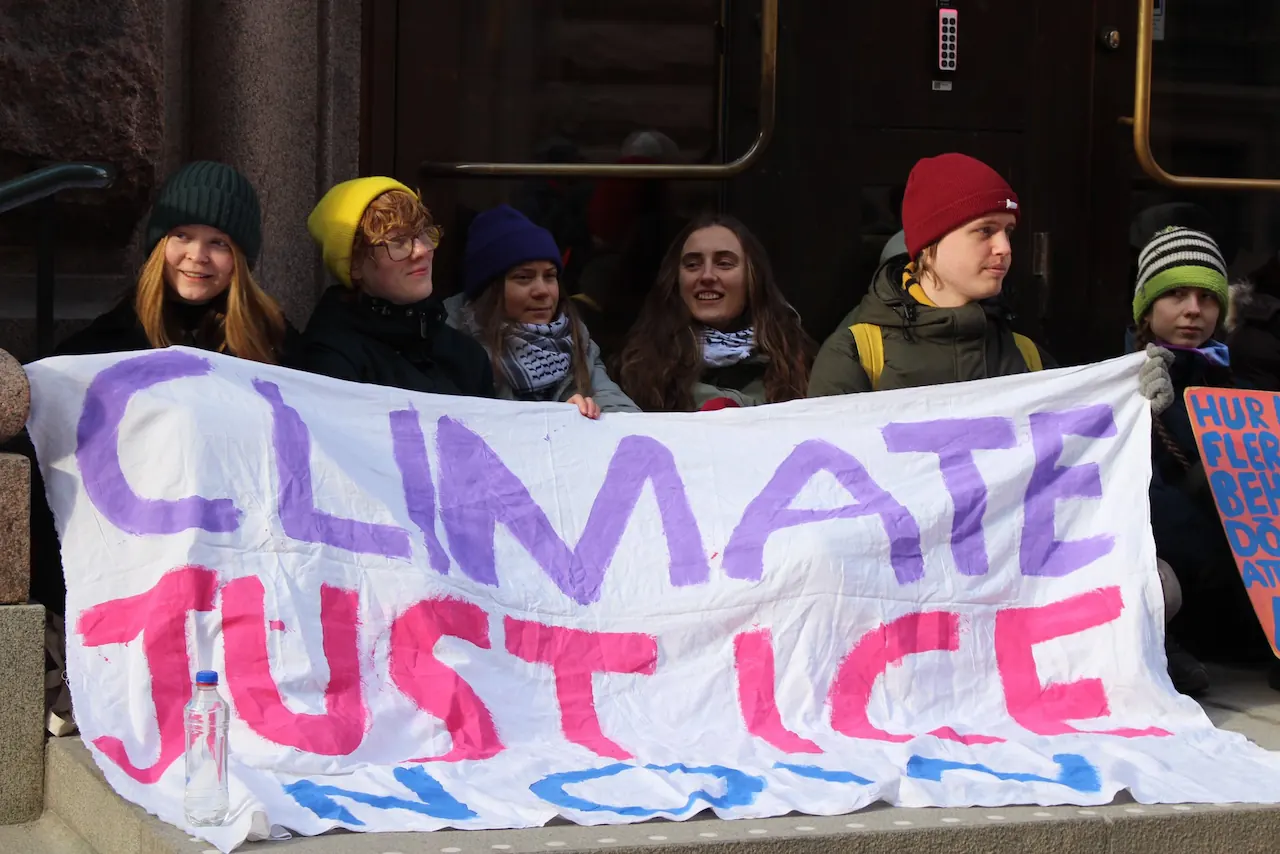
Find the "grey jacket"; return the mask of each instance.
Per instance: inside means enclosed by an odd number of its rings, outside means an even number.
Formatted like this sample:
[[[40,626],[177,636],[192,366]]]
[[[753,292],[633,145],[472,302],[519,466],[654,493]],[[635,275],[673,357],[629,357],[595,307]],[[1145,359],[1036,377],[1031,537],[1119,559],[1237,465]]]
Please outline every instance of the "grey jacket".
[[[762,363],[749,362],[722,368],[705,370],[699,380],[694,383],[692,390],[695,408],[700,408],[709,401],[716,398],[728,398],[742,407],[758,406],[767,403],[766,392],[763,379],[766,365]]]
[[[590,365],[591,396],[603,413],[616,412],[639,412],[640,408],[629,398],[609,376],[602,359],[599,347],[592,341],[588,341],[588,357]],[[447,313],[446,321],[449,326],[469,334],[470,330],[465,319],[466,304],[463,293],[445,299],[443,303]],[[571,376],[564,379],[556,391],[555,399],[564,403],[576,393]],[[519,399],[507,383],[496,377],[497,397],[502,399],[515,400]]]

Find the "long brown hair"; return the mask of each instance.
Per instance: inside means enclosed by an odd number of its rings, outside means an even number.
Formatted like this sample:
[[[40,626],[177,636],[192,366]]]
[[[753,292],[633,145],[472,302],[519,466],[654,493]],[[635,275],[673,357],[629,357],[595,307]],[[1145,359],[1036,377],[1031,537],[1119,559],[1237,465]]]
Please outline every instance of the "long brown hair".
[[[225,294],[225,306],[212,310],[209,349],[253,361],[278,365],[287,327],[278,303],[261,289],[250,273],[245,255],[234,242],[230,242],[234,263],[230,284]],[[171,308],[173,304],[165,278],[165,258],[166,236],[159,241],[140,270],[134,298],[135,312],[152,347],[163,349],[181,338]]]
[[[719,225],[735,233],[745,253],[746,313],[754,326],[757,350],[768,358],[763,379],[768,403],[804,398],[816,345],[803,329],[798,315],[781,294],[762,243],[738,220],[728,215],[710,214],[694,219],[674,240],[665,254],[656,279],[618,357],[616,374],[620,387],[641,408],[648,411],[689,411],[695,407],[691,389],[703,372],[701,342],[694,319],[680,292],[680,264],[686,241],[694,232]]]
[[[502,366],[501,357],[505,347],[507,333],[512,324],[505,314],[505,279],[495,279],[470,306],[478,330],[477,337],[489,354],[495,378],[509,389],[510,380]],[[575,393],[588,397],[593,393],[589,360],[589,338],[566,289],[561,285],[557,310],[569,318],[572,340],[572,356],[571,373]]]

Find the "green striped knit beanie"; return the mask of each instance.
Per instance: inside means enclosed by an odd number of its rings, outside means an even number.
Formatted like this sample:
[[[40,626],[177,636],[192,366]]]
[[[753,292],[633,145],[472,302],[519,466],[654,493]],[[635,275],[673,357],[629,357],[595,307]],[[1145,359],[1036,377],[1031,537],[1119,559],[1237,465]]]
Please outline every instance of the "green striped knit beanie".
[[[1226,265],[1218,246],[1208,234],[1181,226],[1173,226],[1157,232],[1140,252],[1137,281],[1133,303],[1134,321],[1138,323],[1158,298],[1174,289],[1190,287],[1208,290],[1216,297],[1223,312],[1228,306],[1229,292]]]
[[[149,252],[171,229],[185,225],[204,225],[219,229],[228,235],[244,254],[250,268],[255,264],[261,245],[261,213],[257,194],[247,178],[235,169],[225,164],[209,161],[195,161],[184,166],[166,180],[155,202],[147,226],[147,248]]]

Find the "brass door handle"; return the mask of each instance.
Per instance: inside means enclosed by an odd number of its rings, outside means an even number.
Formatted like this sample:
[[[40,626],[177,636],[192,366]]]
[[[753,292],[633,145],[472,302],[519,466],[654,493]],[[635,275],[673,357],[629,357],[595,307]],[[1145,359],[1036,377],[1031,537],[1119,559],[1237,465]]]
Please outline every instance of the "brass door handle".
[[[1203,189],[1280,192],[1280,179],[1231,178],[1182,176],[1169,173],[1157,163],[1152,152],[1150,134],[1151,82],[1153,58],[1154,4],[1149,0],[1138,0],[1138,24],[1134,97],[1134,111],[1132,120],[1135,155],[1144,172],[1158,182],[1170,186],[1188,189]],[[1119,121],[1125,124],[1128,117],[1120,117]]]
[[[521,177],[634,178],[663,179],[715,180],[727,179],[743,173],[759,161],[770,142],[774,132],[776,116],[778,14],[779,0],[762,0],[760,17],[761,39],[761,60],[759,126],[756,137],[746,152],[732,162],[721,164],[643,164],[492,162],[468,163],[422,162],[419,171],[422,176],[459,178],[466,177]]]

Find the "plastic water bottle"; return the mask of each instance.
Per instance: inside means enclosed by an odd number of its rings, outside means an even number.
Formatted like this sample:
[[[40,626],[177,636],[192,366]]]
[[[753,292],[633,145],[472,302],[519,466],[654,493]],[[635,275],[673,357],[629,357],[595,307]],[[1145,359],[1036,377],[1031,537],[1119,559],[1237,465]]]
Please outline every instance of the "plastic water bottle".
[[[227,739],[229,708],[217,691],[218,679],[217,671],[198,671],[192,698],[184,709],[185,745],[185,769],[184,814],[189,825],[197,827],[220,826],[225,822],[229,811],[229,789],[227,775]]]

